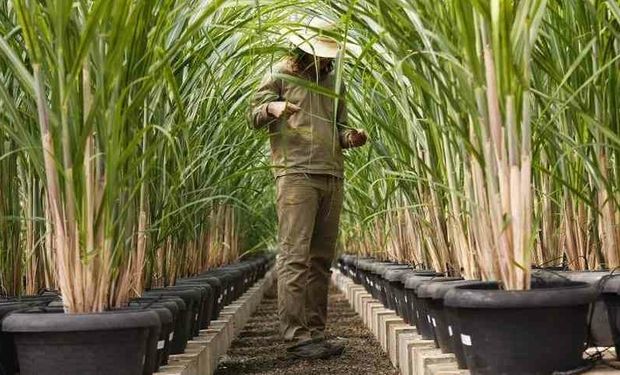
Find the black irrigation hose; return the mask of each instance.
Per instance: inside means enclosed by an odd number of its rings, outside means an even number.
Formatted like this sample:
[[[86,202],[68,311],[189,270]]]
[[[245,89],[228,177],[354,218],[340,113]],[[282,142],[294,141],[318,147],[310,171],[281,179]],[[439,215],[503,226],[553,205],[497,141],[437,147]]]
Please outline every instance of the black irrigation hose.
[[[590,370],[595,367],[595,362],[591,361],[588,360],[586,365],[583,366],[572,370],[564,371],[555,371],[551,374],[553,375],[576,375],[584,373]]]
[[[563,260],[564,258],[564,256],[560,257],[558,257],[554,259],[552,259],[537,265],[537,267],[541,269],[547,265],[561,259]],[[565,267],[564,264],[563,267]]]
[[[57,290],[44,287],[40,289],[39,289],[37,293],[37,295],[43,295],[46,293],[52,293],[58,295],[60,295],[60,292]]]
[[[549,273],[554,275],[561,279],[564,279],[564,281],[571,281],[570,279],[563,275],[558,272],[562,272],[560,271],[556,271],[540,268],[542,269],[537,269],[537,271]],[[544,285],[547,281],[541,277],[537,277],[536,275],[531,276]]]

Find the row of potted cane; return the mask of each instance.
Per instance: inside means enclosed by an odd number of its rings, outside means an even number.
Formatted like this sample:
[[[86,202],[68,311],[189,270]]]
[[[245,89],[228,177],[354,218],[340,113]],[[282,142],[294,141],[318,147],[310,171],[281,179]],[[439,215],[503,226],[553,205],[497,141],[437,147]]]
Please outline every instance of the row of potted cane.
[[[198,335],[200,330],[208,328],[211,321],[217,319],[223,307],[235,300],[251,287],[255,282],[263,277],[274,261],[273,256],[265,255],[208,271],[193,277],[178,279],[176,285],[148,290],[139,298],[132,299],[125,308],[102,313],[82,314],[64,314],[60,295],[49,292],[36,296],[0,300],[0,317],[2,324],[0,335],[0,375],[82,375],[86,374],[151,375],[168,362],[169,355],[183,353],[189,340]]]
[[[460,369],[470,369],[472,374],[550,374],[557,371],[569,371],[584,367],[583,352],[588,344],[615,346],[620,350],[620,279],[607,272],[552,272],[537,270],[533,273],[532,289],[527,291],[502,291],[496,282],[485,282],[445,276],[432,270],[419,270],[406,265],[344,254],[338,261],[341,272],[363,286],[377,299],[387,307],[396,311],[408,324],[415,325],[422,338],[432,340],[445,353],[454,353]]]

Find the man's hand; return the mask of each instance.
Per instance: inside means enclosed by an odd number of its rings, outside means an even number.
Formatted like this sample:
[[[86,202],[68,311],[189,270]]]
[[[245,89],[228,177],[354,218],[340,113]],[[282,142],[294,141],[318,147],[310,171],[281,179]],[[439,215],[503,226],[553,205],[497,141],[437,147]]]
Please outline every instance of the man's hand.
[[[361,129],[352,129],[348,136],[349,146],[351,148],[360,147],[366,144],[368,137],[365,131]]]
[[[267,110],[269,114],[278,119],[289,116],[300,111],[300,107],[294,104],[288,102],[282,101],[276,102],[270,102],[268,105]]]

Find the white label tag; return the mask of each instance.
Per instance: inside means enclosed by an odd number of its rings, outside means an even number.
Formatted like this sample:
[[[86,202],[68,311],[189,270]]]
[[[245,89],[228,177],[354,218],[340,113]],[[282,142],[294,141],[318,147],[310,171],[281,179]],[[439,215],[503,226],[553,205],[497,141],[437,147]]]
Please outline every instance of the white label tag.
[[[405,296],[404,299],[405,303],[409,302],[408,301],[407,296]]]
[[[158,340],[157,346],[157,350],[160,350],[164,348],[165,341],[164,340],[160,340],[159,342]]]
[[[419,313],[420,312],[416,311],[416,317],[419,319],[420,318]]]
[[[449,335],[450,337],[454,335],[453,334],[452,328],[449,324],[448,329]]]
[[[234,290],[234,286],[231,287],[231,292],[235,291]]]
[[[427,319],[428,323],[431,323],[431,319],[430,315],[427,315]]]
[[[462,344],[468,346],[472,346],[472,344],[471,337],[469,335],[461,334],[461,340]]]
[[[437,326],[435,318],[432,318],[432,323],[433,327],[435,327],[436,329]]]
[[[199,317],[198,312],[195,316],[195,321],[198,321]]]
[[[169,336],[169,341],[172,341],[174,336],[174,332],[171,332]]]

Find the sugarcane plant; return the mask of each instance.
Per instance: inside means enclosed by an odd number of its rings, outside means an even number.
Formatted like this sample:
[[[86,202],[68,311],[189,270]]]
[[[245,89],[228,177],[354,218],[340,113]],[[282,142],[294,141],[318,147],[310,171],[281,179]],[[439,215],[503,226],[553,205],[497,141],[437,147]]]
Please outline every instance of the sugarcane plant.
[[[144,2],[129,0],[120,2],[63,0],[46,3],[17,0],[2,5],[2,19],[6,26],[0,36],[0,59],[5,79],[14,86],[11,92],[2,89],[2,172],[10,171],[2,186],[19,186],[14,190],[3,190],[2,202],[11,202],[12,206],[2,205],[0,228],[12,236],[2,238],[2,253],[20,259],[24,237],[30,249],[43,249],[27,263],[29,270],[46,269],[49,285],[60,287],[66,312],[96,312],[124,305],[130,297],[140,294],[149,281],[144,272],[153,271],[158,259],[173,256],[173,276],[201,271],[185,266],[200,253],[217,264],[232,261],[240,254],[241,236],[253,237],[246,247],[260,246],[274,231],[262,215],[272,215],[271,206],[251,203],[267,187],[268,169],[256,168],[249,156],[263,152],[262,140],[250,137],[245,127],[242,104],[253,79],[237,86],[217,76],[227,57],[250,55],[250,40],[237,30],[255,19],[251,8],[217,1],[209,2],[166,1]],[[258,171],[245,188],[238,185],[246,167]],[[44,223],[34,233],[21,229],[28,222]],[[28,184],[14,185],[18,173],[23,173]],[[235,79],[231,65],[227,79]],[[238,228],[247,222],[251,223],[244,231]],[[237,220],[240,209],[246,219]],[[231,164],[220,163],[226,156]]]
[[[351,15],[351,35],[364,49],[362,56],[347,67],[347,73],[362,89],[351,93],[353,117],[373,135],[373,152],[367,156],[350,158],[354,177],[362,164],[371,177],[349,181],[363,194],[349,195],[348,212],[356,214],[371,201],[394,201],[385,214],[368,213],[385,224],[394,221],[388,217],[400,209],[413,212],[407,232],[412,242],[468,277],[502,281],[506,289],[528,288],[530,264],[565,266],[575,269],[615,266],[618,248],[612,245],[617,238],[616,211],[617,193],[617,139],[618,5],[612,1],[562,2],[497,0],[466,2],[395,1],[361,2],[329,2],[342,15]],[[380,186],[385,179],[399,180],[399,189],[383,189],[376,198],[367,197],[368,186]],[[350,219],[356,225],[344,230],[346,237],[371,232],[358,230],[359,219]],[[369,247],[385,251],[385,238],[379,243],[370,239]],[[431,260],[432,267],[447,268]],[[402,239],[402,229],[394,234]]]

